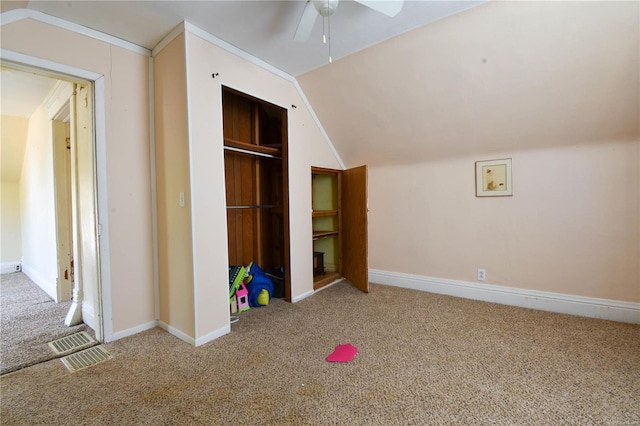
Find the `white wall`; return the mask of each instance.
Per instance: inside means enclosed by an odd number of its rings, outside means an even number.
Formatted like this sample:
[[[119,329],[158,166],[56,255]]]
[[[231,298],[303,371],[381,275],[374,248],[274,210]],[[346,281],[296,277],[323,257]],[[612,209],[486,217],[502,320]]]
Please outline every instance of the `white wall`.
[[[18,183],[10,182],[2,182],[0,197],[0,205],[1,209],[0,216],[0,238],[1,242],[0,255],[0,260],[2,267],[2,273],[15,272],[15,264],[19,264],[21,260],[22,249],[21,244],[20,202],[20,188]]]
[[[52,129],[48,112],[42,104],[30,118],[25,153],[20,182],[20,199],[23,270],[35,283],[56,300],[57,256],[54,187]]]
[[[2,273],[15,272],[16,266],[20,263],[22,254],[22,243],[20,217],[20,207],[19,184],[23,158],[29,123],[29,118],[22,117],[2,115],[0,128],[1,156],[2,167],[0,172],[2,188],[0,192],[0,202],[1,206],[0,235],[1,244],[0,255],[0,262]]]

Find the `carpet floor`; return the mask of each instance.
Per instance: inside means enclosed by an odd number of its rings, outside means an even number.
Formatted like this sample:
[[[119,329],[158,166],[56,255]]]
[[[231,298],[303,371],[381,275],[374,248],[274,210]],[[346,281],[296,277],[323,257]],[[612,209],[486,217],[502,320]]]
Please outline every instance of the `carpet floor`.
[[[0,374],[4,374],[52,359],[56,358],[55,353],[48,347],[48,343],[54,340],[79,331],[93,332],[84,324],[68,328],[64,323],[66,315],[71,306],[71,302],[55,303],[51,297],[21,272],[0,275]]]
[[[362,294],[344,281],[293,305],[276,299],[268,306],[243,312],[229,334],[199,347],[194,347],[157,328],[104,345],[114,357],[110,360],[72,374],[57,360],[46,362],[0,377],[1,401],[0,413],[3,425],[81,424],[86,425],[348,425],[640,425],[640,326],[538,311],[372,284],[370,294]],[[338,344],[350,343],[359,349],[355,359],[348,363],[329,363],[325,359]]]

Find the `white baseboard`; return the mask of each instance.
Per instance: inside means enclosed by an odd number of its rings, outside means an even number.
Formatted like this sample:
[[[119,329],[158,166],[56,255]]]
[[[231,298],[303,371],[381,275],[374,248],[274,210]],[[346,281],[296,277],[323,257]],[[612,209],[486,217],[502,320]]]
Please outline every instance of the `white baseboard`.
[[[228,325],[203,336],[195,339],[195,346],[200,346],[210,342],[218,338],[231,332],[231,327]]]
[[[114,332],[109,341],[113,341],[121,339],[142,332],[155,328],[159,326],[159,321],[155,320],[124,330],[118,331],[119,332]]]
[[[343,277],[341,277],[339,278],[328,284],[327,284],[320,288],[314,291],[313,294],[314,294],[327,289],[341,282],[347,280]]]
[[[37,271],[28,265],[24,264],[22,266],[22,272],[26,275],[37,285],[50,296],[53,300],[57,300],[56,280],[54,277],[53,281],[48,280],[37,272]]]
[[[5,262],[0,264],[0,274],[5,274],[9,273],[20,272],[22,269],[21,262],[19,261],[16,261],[12,262]]]
[[[311,296],[315,293],[312,289],[311,291],[306,292],[292,299],[292,303],[296,303],[302,300],[307,298],[307,297]]]
[[[195,339],[178,329],[163,322],[159,320],[158,322],[158,326],[171,334],[176,337],[191,345],[195,346]]]
[[[204,344],[208,343],[224,335],[230,333],[231,330],[230,325],[228,325],[199,338],[195,339],[178,329],[165,323],[162,321],[158,321],[158,326],[181,340],[194,346],[200,346]]]
[[[640,324],[640,303],[627,302],[524,289],[496,285],[476,283],[408,274],[379,270],[369,269],[369,282],[412,289],[482,301],[586,317],[636,324]]]

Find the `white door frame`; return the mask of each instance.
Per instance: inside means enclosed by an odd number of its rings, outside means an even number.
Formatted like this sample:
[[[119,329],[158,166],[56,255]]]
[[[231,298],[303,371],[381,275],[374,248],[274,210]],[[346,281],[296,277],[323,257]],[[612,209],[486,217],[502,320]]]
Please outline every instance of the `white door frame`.
[[[99,341],[108,342],[113,340],[113,329],[111,296],[108,213],[106,151],[105,83],[103,75],[90,71],[51,61],[3,49],[0,49],[0,60],[12,62],[19,66],[24,66],[38,69],[43,75],[55,78],[76,79],[88,81],[93,84],[94,102],[94,137],[97,210],[96,215],[98,250],[97,254],[99,267],[98,287],[95,292],[94,309],[96,326],[94,330]]]

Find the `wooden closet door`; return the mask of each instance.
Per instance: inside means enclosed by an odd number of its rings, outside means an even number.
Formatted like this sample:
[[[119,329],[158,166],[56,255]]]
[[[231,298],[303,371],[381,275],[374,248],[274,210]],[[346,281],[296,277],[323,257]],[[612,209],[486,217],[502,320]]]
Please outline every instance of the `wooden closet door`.
[[[367,165],[342,171],[342,187],[341,196],[342,202],[341,206],[342,210],[342,275],[356,287],[365,293],[369,293],[368,268],[368,243],[367,170]]]

